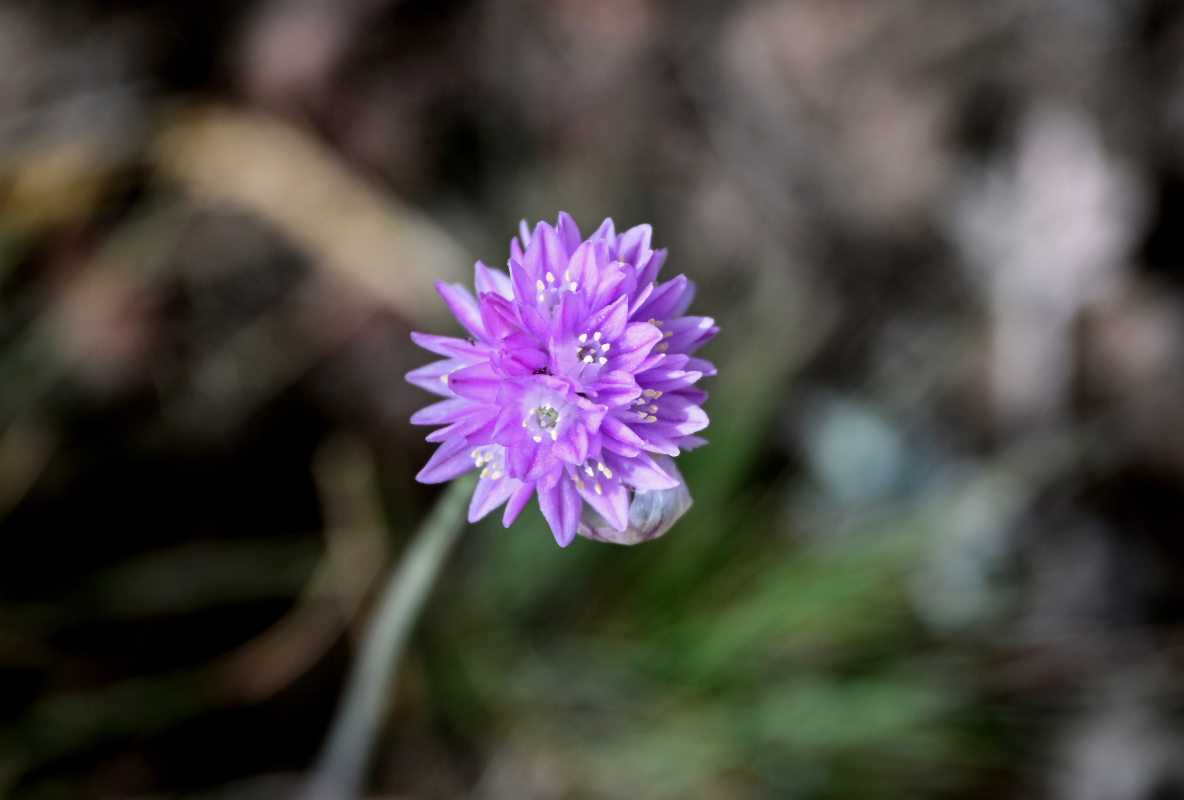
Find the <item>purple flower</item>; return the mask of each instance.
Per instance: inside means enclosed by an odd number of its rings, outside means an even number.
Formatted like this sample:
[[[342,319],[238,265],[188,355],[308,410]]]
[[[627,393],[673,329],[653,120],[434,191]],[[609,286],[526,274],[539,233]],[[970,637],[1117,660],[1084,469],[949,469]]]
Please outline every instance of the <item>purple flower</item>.
[[[504,503],[503,523],[508,527],[534,493],[559,545],[567,546],[577,533],[596,539],[631,544],[663,534],[691,502],[671,457],[705,442],[695,434],[709,423],[701,406],[707,394],[694,386],[701,376],[716,374],[713,364],[690,355],[719,331],[711,318],[684,315],[694,295],[694,285],[682,275],[661,283],[656,279],[667,252],[651,250],[651,227],[643,224],[618,235],[610,218],[585,241],[569,214],[561,213],[556,227],[540,221],[532,234],[524,223],[510,247],[509,275],[476,263],[476,299],[464,286],[437,282],[438,291],[470,336],[466,339],[413,333],[417,345],[445,358],[407,374],[408,381],[445,398],[413,415],[414,424],[443,425],[426,439],[442,443],[416,478],[423,483],[445,482],[475,468],[481,476],[470,506],[469,521],[476,521]]]

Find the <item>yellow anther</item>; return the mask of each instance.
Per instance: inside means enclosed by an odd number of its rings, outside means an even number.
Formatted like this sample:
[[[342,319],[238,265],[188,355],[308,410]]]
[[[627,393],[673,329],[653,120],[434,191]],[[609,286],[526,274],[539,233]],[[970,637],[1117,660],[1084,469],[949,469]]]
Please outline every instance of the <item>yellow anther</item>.
[[[557,429],[553,428],[550,431],[550,436],[553,441],[557,441],[558,434],[557,433]]]
[[[597,481],[594,486],[595,492],[599,495],[603,495],[603,490],[601,484]]]
[[[554,283],[555,279],[554,275],[548,271],[545,276],[547,283]]]
[[[488,478],[490,474],[490,469],[488,468],[484,468],[480,474],[481,479]]]
[[[537,443],[541,443],[542,439],[543,438],[539,435],[536,435],[532,436],[533,441]]]
[[[546,287],[543,281],[541,279],[536,281],[536,288],[539,292],[543,292]]]
[[[602,337],[602,332],[598,331],[593,334],[593,339],[598,342],[600,341]]]
[[[598,359],[599,364],[603,365],[607,363],[607,358],[602,356]]]
[[[588,337],[586,333],[581,333],[578,338],[578,341],[582,344],[586,342]]]

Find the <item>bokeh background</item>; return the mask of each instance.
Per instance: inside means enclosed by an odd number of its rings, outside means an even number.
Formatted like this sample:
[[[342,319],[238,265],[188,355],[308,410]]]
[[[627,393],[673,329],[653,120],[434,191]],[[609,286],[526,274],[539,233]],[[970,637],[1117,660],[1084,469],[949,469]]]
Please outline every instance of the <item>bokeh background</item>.
[[[412,480],[431,450],[406,419],[429,400],[401,377],[432,357],[410,345],[408,331],[455,332],[431,281],[469,279],[474,259],[501,265],[518,222],[571,212],[587,232],[611,214],[621,226],[652,222],[671,275],[683,271],[700,285],[694,313],[714,315],[724,331],[710,346],[710,445],[680,458],[696,506],[664,539],[628,550],[584,541],[558,549],[533,506],[512,530],[486,523],[465,534],[430,601],[393,692],[369,785],[371,798],[992,798],[1167,800],[1184,796],[1184,5],[1169,0],[744,0],[226,0],[6,2],[0,15],[0,796],[15,800],[287,797],[314,759],[383,577],[439,493]]]

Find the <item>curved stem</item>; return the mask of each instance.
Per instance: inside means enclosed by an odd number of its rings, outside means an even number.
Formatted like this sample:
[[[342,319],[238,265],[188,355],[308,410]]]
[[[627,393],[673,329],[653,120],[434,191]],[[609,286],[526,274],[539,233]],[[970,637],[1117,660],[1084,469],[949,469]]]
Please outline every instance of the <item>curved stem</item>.
[[[351,800],[358,795],[404,647],[425,600],[450,550],[463,526],[468,499],[472,493],[472,477],[456,479],[445,491],[408,546],[402,561],[386,584],[370,628],[348,679],[343,697],[312,775],[299,796],[301,800]]]

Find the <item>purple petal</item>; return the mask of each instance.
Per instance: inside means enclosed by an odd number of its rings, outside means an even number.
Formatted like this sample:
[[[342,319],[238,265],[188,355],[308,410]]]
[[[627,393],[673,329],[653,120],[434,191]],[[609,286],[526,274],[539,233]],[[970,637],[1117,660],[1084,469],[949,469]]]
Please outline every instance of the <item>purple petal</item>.
[[[466,364],[474,364],[488,359],[491,351],[488,345],[458,338],[413,332],[410,335],[413,342],[419,346],[432,352],[449,357],[463,360]]]
[[[710,362],[700,358],[690,358],[685,366],[689,370],[699,371],[703,377],[715,376],[717,373],[715,366]]]
[[[667,320],[663,328],[663,334],[671,351],[689,354],[716,335],[719,329],[714,324],[714,320],[709,317],[692,317],[675,317]]]
[[[625,262],[632,264],[639,264],[639,258],[643,257],[647,260],[651,251],[650,244],[652,236],[652,227],[648,224],[642,224],[629,229],[620,236],[618,244],[618,257]]]
[[[591,241],[606,239],[615,243],[616,238],[614,222],[611,218],[606,218],[599,228],[588,238]]]
[[[503,476],[497,479],[490,477],[480,479],[472,497],[468,514],[468,522],[474,523],[486,516],[493,510],[507,501],[522,485],[519,481],[507,476]]]
[[[425,438],[429,441],[445,441],[452,438],[463,438],[467,441],[481,442],[490,441],[497,422],[498,412],[497,407],[477,405],[470,403],[468,408],[457,420],[447,427],[431,433]]]
[[[478,260],[475,266],[475,277],[474,284],[479,296],[484,293],[493,293],[508,299],[513,297],[513,286],[507,274],[498,270],[491,269]]]
[[[628,308],[627,297],[622,296],[606,308],[599,309],[584,321],[581,326],[581,331],[590,334],[600,332],[604,341],[616,342],[621,336],[626,326]]]
[[[447,377],[449,373],[464,366],[464,362],[456,359],[448,359],[434,362],[407,373],[404,378],[410,383],[432,393],[446,397],[452,397],[453,393],[447,386]]]
[[[466,397],[477,402],[490,404],[495,403],[502,377],[495,373],[488,361],[459,369],[448,376],[448,385],[451,390],[462,397]]]
[[[454,440],[440,446],[434,453],[425,466],[416,476],[416,480],[422,483],[438,483],[450,480],[473,469],[474,463],[469,446],[464,440]]]
[[[538,222],[529,245],[525,250],[522,265],[530,277],[532,286],[536,280],[542,279],[547,272],[561,274],[566,268],[568,258],[557,231],[546,222]],[[525,299],[519,295],[518,299],[521,303]]]
[[[658,466],[654,459],[647,456],[641,456],[633,458],[626,458],[609,456],[606,461],[620,481],[639,490],[660,490],[673,488],[679,485],[680,481],[668,474]]]
[[[413,414],[410,420],[411,424],[418,425],[437,425],[454,422],[458,414],[473,407],[472,401],[464,398],[452,398],[428,406]]]
[[[436,281],[436,288],[460,323],[474,336],[483,340],[487,338],[485,329],[476,300],[467,289],[459,285],[448,284],[442,281]]]
[[[654,319],[662,322],[673,315],[688,287],[689,282],[684,275],[680,275],[671,280],[655,286],[647,301],[639,307],[633,317],[643,321]]]
[[[522,327],[513,301],[497,294],[486,293],[481,296],[480,304],[481,312],[491,339],[495,341],[502,339],[511,334],[521,331]]]
[[[641,389],[631,373],[623,370],[614,370],[606,372],[602,371],[597,377],[593,384],[597,403],[613,408],[627,404],[641,395]]]
[[[628,525],[629,503],[629,492],[617,479],[608,480],[599,474],[581,481],[583,488],[578,490],[584,501],[618,531],[624,531]],[[587,476],[576,475],[582,479]]]
[[[627,425],[615,416],[608,414],[602,421],[600,427],[604,447],[609,450],[626,456],[636,456],[645,443],[641,437]]]
[[[515,520],[521,511],[534,493],[535,489],[535,484],[531,483],[524,483],[519,486],[509,500],[503,515],[503,525],[508,528]]]
[[[580,246],[581,238],[578,226],[570,215],[566,212],[560,211],[558,218],[558,223],[556,227],[560,240],[564,247],[567,254],[571,254]]]
[[[561,547],[567,547],[574,538],[578,527],[581,509],[581,501],[579,493],[571,480],[560,478],[554,486],[546,489],[540,485],[537,490],[540,509],[552,530],[556,540]]]
[[[656,282],[658,274],[666,259],[667,254],[667,250],[664,248],[653,252],[645,265],[639,265],[638,278],[639,285],[651,284]]]

